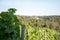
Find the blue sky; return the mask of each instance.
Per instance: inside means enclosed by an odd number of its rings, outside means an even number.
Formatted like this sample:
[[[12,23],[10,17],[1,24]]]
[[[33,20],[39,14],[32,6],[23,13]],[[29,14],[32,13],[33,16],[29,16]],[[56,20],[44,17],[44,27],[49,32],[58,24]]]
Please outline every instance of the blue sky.
[[[16,14],[19,15],[28,15],[30,16],[35,15],[33,16],[37,15],[35,16],[48,15],[60,15],[60,0],[0,0],[0,12],[3,11],[7,10],[9,8],[16,8],[17,10]]]

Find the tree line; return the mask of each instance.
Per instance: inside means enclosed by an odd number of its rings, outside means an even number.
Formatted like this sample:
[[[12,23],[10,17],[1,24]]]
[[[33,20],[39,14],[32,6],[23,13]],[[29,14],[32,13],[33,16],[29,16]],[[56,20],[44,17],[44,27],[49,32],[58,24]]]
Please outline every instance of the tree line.
[[[60,26],[60,16],[19,16],[18,14],[17,18],[19,19],[20,23],[24,24],[25,25],[30,25],[32,27],[37,27],[35,26],[41,27],[45,27],[50,29],[59,30]],[[37,19],[38,18],[40,19]]]

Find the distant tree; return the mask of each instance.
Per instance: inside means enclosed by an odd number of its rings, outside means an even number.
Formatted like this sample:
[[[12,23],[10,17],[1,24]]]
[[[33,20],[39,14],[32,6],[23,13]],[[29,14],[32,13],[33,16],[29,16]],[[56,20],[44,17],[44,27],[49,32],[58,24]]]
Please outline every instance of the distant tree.
[[[16,10],[15,8],[9,8],[11,9],[7,9],[9,10],[5,12],[1,12],[0,15],[0,40],[20,40],[20,32],[19,25],[19,21],[15,15],[14,14]]]

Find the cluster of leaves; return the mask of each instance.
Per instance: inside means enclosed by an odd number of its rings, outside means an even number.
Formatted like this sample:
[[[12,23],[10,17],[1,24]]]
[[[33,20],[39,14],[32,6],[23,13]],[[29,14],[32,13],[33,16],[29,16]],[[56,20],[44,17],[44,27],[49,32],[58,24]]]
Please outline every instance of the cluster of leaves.
[[[49,40],[58,40],[58,32],[54,30],[46,28],[36,27],[27,26],[25,32],[25,38],[23,39],[28,40],[46,40],[44,39]],[[46,34],[45,35],[45,33],[46,33]],[[46,37],[46,38],[45,39],[45,37]]]
[[[18,20],[16,16],[14,14],[16,10],[17,9],[11,8],[9,9],[7,9],[9,10],[5,12],[1,12],[0,15],[0,40],[20,40],[20,32]]]

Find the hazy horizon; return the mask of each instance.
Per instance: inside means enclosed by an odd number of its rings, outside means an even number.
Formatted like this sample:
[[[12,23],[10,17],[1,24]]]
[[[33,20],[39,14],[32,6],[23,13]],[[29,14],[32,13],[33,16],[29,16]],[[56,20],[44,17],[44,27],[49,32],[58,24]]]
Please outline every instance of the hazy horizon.
[[[0,0],[0,12],[3,11],[5,11],[9,8],[16,8],[17,10],[16,15],[21,15],[34,16],[32,15],[39,16],[43,16],[41,15],[45,16],[48,15],[46,16],[51,15],[60,15],[60,0]]]

